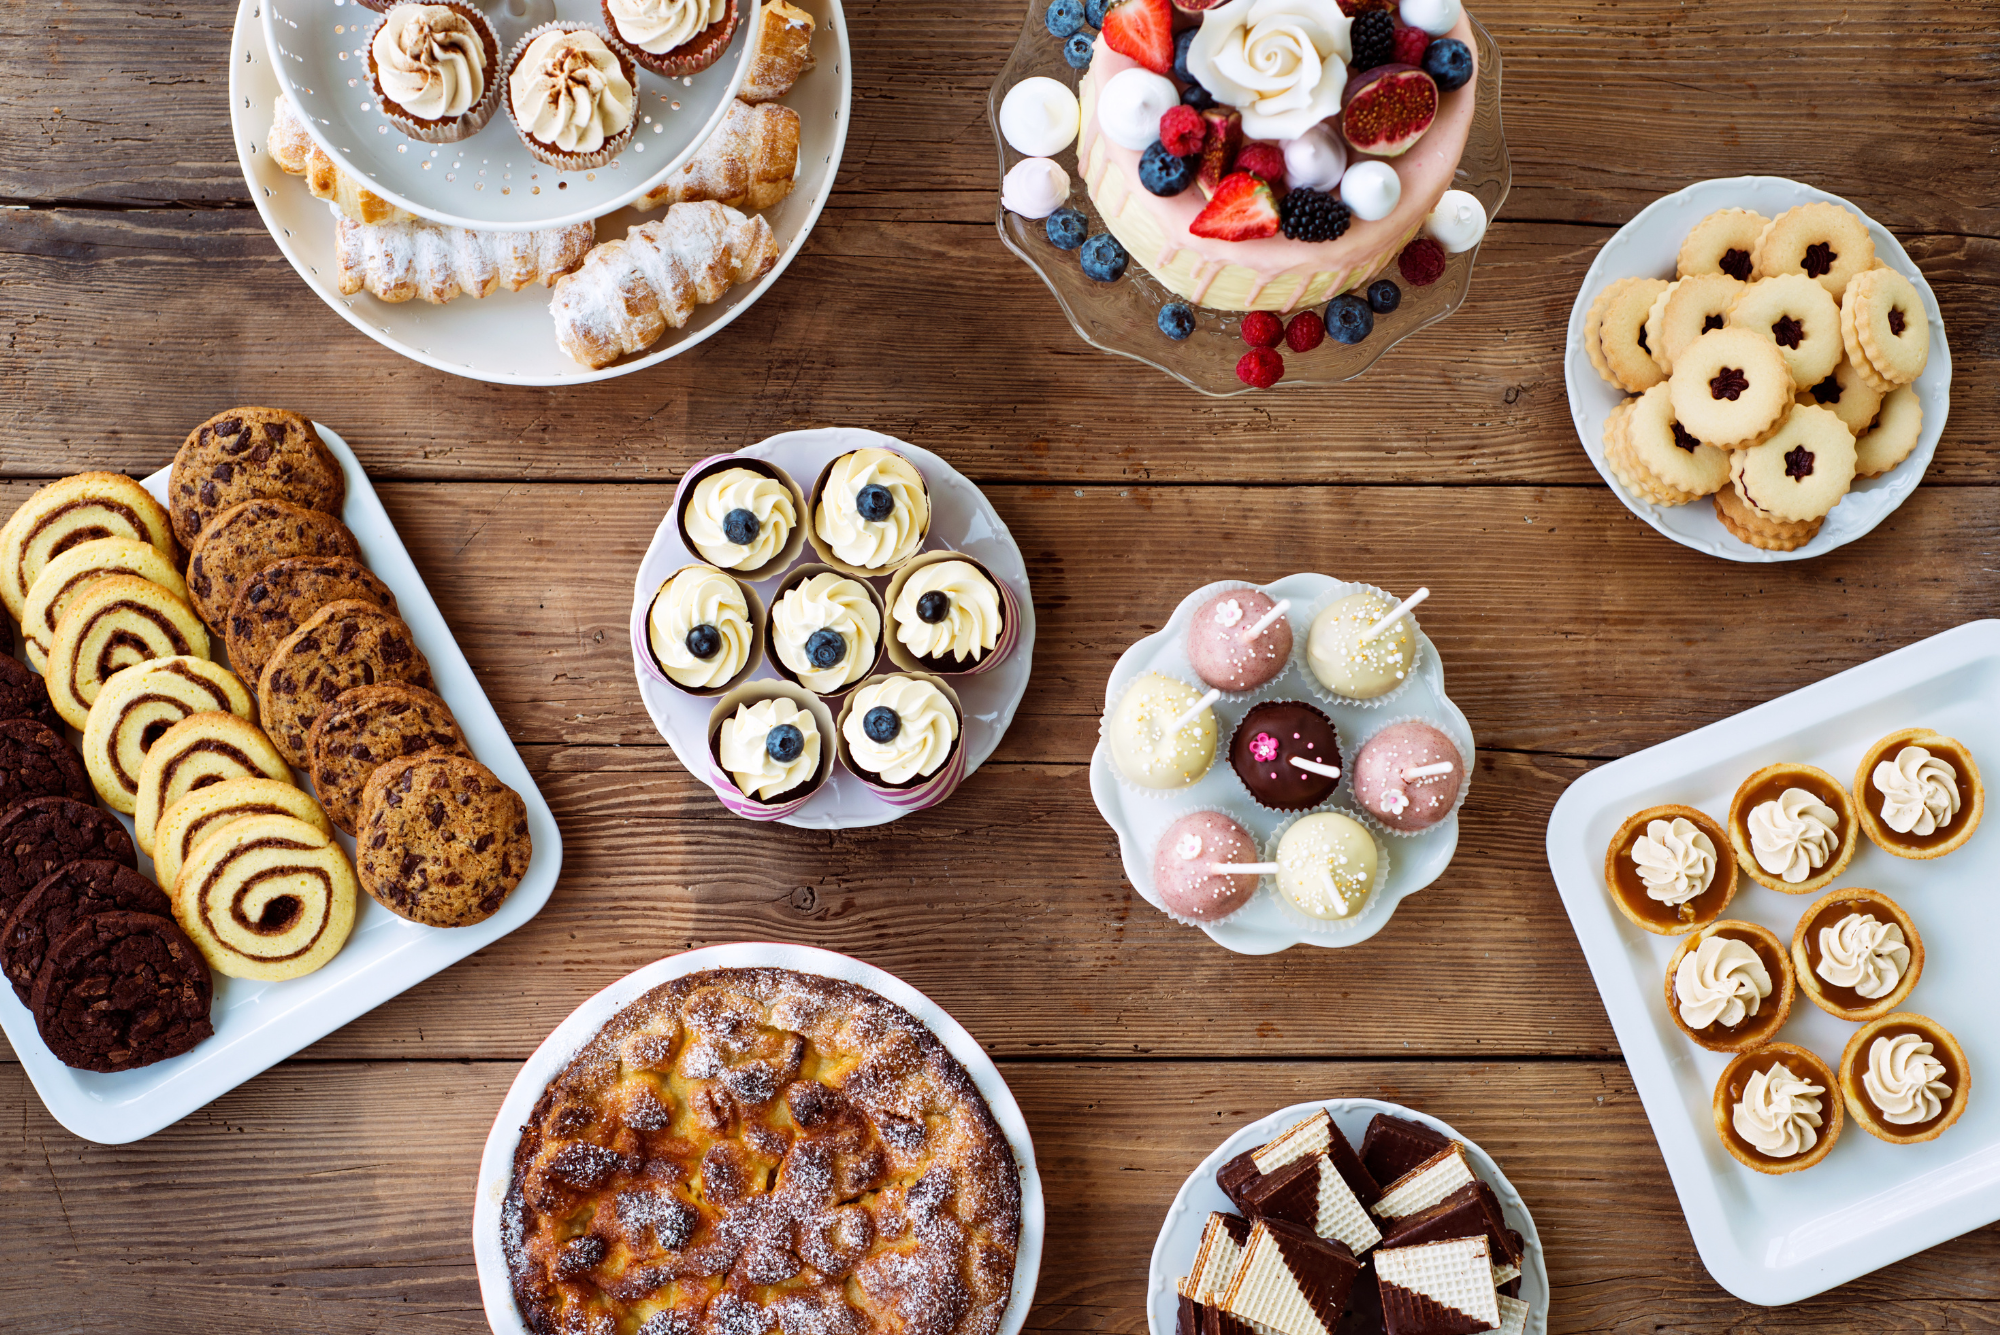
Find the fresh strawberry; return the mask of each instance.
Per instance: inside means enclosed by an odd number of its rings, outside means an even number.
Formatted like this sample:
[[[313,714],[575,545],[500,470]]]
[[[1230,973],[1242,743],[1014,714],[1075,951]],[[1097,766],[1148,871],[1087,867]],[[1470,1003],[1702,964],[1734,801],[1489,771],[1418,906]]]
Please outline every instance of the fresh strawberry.
[[[1206,122],[1195,109],[1184,104],[1177,104],[1162,115],[1159,128],[1160,141],[1170,153],[1178,157],[1190,157],[1201,153],[1206,137]]]
[[[1192,234],[1229,241],[1246,241],[1275,235],[1279,231],[1280,218],[1272,188],[1267,182],[1247,172],[1234,172],[1223,179],[1206,206],[1188,227]]]
[[[1205,194],[1212,196],[1223,180],[1234,169],[1236,156],[1243,141],[1239,111],[1226,108],[1212,108],[1202,113],[1207,128],[1198,180]]]
[[[1128,57],[1156,74],[1167,75],[1172,67],[1174,55],[1173,12],[1170,0],[1118,0],[1105,15],[1101,33],[1108,46],[1113,50]]]
[[[1423,62],[1423,57],[1431,41],[1430,36],[1421,29],[1412,27],[1397,27],[1394,36],[1394,62],[1420,67]]]
[[[1283,150],[1277,143],[1270,141],[1251,141],[1244,143],[1236,159],[1235,170],[1248,172],[1276,185],[1282,185],[1286,178],[1286,171]]]

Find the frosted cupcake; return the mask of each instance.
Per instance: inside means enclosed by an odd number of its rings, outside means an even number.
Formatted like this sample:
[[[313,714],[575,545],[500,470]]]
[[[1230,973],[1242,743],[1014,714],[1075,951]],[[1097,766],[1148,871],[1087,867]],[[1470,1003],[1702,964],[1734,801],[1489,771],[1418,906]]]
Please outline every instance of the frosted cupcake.
[[[822,566],[803,566],[788,575],[772,606],[767,633],[768,650],[779,672],[820,696],[839,696],[870,674],[881,657],[883,618],[877,595],[870,585]]]
[[[513,123],[529,153],[542,163],[565,171],[603,166],[625,147],[633,135],[637,109],[636,67],[631,56],[613,48],[600,32],[589,26],[556,21],[532,30],[517,43],[508,67],[506,98]]]
[[[457,143],[484,128],[499,106],[502,82],[499,77],[500,49],[491,25],[481,12],[457,0],[435,3],[407,0],[391,7],[373,31],[367,50],[368,75],[384,118],[408,137],[430,143]]]
[[[787,568],[804,547],[804,497],[787,471],[765,460],[738,455],[720,455],[700,462],[688,471],[675,490],[675,518],[684,545],[699,558],[746,580],[759,581]]]
[[[888,674],[870,678],[849,695],[837,725],[842,759],[871,792],[901,806],[927,806],[944,799],[963,777],[963,715],[956,695],[940,679],[922,674]]]
[[[882,448],[864,448],[839,456],[823,470],[812,491],[809,539],[824,563],[860,579],[892,574],[919,553],[929,533],[931,509],[926,482],[919,471],[902,455]]]
[[[731,811],[754,820],[774,820],[793,813],[823,787],[832,774],[837,755],[831,715],[824,705],[796,685],[768,679],[745,684],[722,697],[711,713],[708,734],[718,796]]]
[[[671,77],[691,76],[712,65],[723,53],[737,28],[738,14],[737,0],[600,0],[606,25],[638,62],[654,72]]]
[[[718,696],[748,677],[760,663],[762,609],[752,589],[714,566],[698,564],[682,568],[666,581],[655,596],[646,619],[645,661],[665,682],[693,695]]]
[[[900,668],[946,674],[966,674],[986,671],[1004,659],[1018,640],[1018,607],[1011,591],[980,562],[961,553],[936,551],[919,555],[902,568],[891,581],[885,599],[890,612],[889,656]]]

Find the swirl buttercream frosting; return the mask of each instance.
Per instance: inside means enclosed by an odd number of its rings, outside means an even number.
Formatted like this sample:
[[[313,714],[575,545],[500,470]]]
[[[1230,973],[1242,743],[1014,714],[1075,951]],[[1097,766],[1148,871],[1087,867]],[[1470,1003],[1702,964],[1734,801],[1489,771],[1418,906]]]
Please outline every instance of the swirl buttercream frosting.
[[[515,61],[507,84],[510,108],[519,128],[531,139],[567,154],[592,155],[631,127],[636,107],[636,93],[619,59],[600,36],[586,29],[552,28],[530,39],[524,52]]]
[[[709,26],[722,20],[731,0],[605,0],[605,6],[620,39],[650,54],[661,54],[690,41]]]
[[[1747,820],[1753,854],[1762,870],[1791,884],[1806,881],[1831,858],[1839,842],[1836,832],[1838,814],[1805,788],[1787,788],[1779,797],[1752,808]]]
[[[755,570],[772,561],[784,548],[799,518],[791,490],[772,476],[747,468],[729,468],[708,473],[700,479],[682,513],[682,522],[699,556],[724,570]]]
[[[1188,70],[1216,99],[1240,110],[1246,137],[1291,141],[1340,111],[1352,51],[1349,19],[1337,5],[1321,0],[1232,0],[1206,13],[1186,56]]]
[[[1768,970],[1753,948],[1739,940],[1718,935],[1709,937],[1682,957],[1675,974],[1675,990],[1681,1018],[1694,1030],[1716,1024],[1731,1028],[1758,1014],[1762,1001],[1771,994],[1773,984]]]
[[[934,774],[948,759],[959,737],[960,721],[950,701],[932,683],[915,677],[893,676],[859,687],[849,704],[842,733],[855,764],[877,776],[885,784],[894,785]],[[884,740],[871,733],[867,717],[876,709],[886,709],[896,717],[896,727]]]
[[[795,701],[778,695],[741,705],[718,729],[718,760],[744,794],[766,800],[776,798],[808,782],[819,772],[822,740],[815,718]],[[798,730],[797,749],[793,754],[783,742],[773,744],[772,732],[787,727]]]
[[[1947,825],[1960,809],[1961,799],[1955,770],[1950,764],[1924,747],[1912,745],[1901,748],[1893,759],[1886,759],[1876,764],[1871,777],[1872,784],[1883,796],[1881,815],[1882,823],[1897,833],[1928,836]]]
[[[694,565],[679,570],[657,594],[648,618],[648,643],[660,668],[674,682],[693,691],[722,687],[742,672],[750,657],[756,636],[744,590],[736,580],[712,566]]]
[[[1760,1153],[1771,1158],[1791,1158],[1810,1151],[1817,1142],[1824,1088],[1799,1077],[1781,1062],[1750,1076],[1731,1116],[1736,1133]]]
[[[815,532],[839,563],[873,572],[902,563],[917,552],[928,533],[930,518],[929,502],[922,477],[911,463],[891,451],[868,447],[839,457],[830,467],[822,485],[814,518]]]
[[[1936,1119],[1954,1090],[1943,1078],[1946,1072],[1943,1064],[1933,1055],[1935,1046],[1914,1033],[1875,1037],[1870,1046],[1867,1069],[1862,1078],[1863,1087],[1885,1122],[1895,1125],[1916,1125]]]
[[[818,573],[787,590],[772,609],[772,642],[777,658],[806,689],[825,695],[838,692],[864,677],[877,660],[881,634],[881,616],[868,588],[860,582],[833,572]]]
[[[1821,958],[1814,971],[1829,984],[1852,989],[1863,998],[1877,999],[1894,991],[1909,965],[1911,954],[1900,925],[1894,922],[1881,922],[1869,914],[1851,913],[1833,925],[1821,929],[1819,936]]]
[[[389,10],[377,27],[370,48],[382,93],[414,119],[441,120],[462,116],[483,100],[491,73],[487,65],[486,39],[469,18],[448,5],[400,4]]]
[[[1633,843],[1631,855],[1648,897],[1674,907],[1702,895],[1711,884],[1717,868],[1717,851],[1708,836],[1683,816],[1669,820],[1650,820],[1646,832]]]
[[[964,560],[935,561],[911,572],[901,585],[892,614],[898,640],[911,654],[926,660],[955,660],[960,666],[975,663],[994,648],[1002,628],[1002,603],[997,589],[979,568]]]

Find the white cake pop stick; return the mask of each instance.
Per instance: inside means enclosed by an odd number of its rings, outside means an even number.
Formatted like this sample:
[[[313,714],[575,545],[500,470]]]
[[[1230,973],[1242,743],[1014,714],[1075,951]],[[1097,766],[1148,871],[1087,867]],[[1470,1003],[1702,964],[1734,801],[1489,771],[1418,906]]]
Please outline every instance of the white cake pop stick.
[[[1288,763],[1302,770],[1333,779],[1338,779],[1341,772],[1339,768],[1327,765],[1300,757],[1291,757]]]
[[[1167,730],[1170,734],[1177,732],[1220,698],[1220,689],[1210,689],[1199,701],[1174,719],[1168,726]]]
[[[1455,767],[1452,762],[1445,761],[1432,764],[1407,768],[1402,771],[1401,777],[1406,780],[1412,780],[1451,773]]]
[[[1420,587],[1416,592],[1379,620],[1364,631],[1358,638],[1360,643],[1367,643],[1388,628],[1430,596],[1430,590],[1426,587]]]
[[[1282,599],[1275,604],[1272,609],[1246,630],[1239,633],[1238,638],[1241,643],[1250,643],[1267,628],[1287,612],[1291,604],[1290,599]]]
[[[1216,863],[1209,864],[1209,870],[1216,873],[1254,875],[1278,874],[1279,864],[1275,862],[1267,863],[1248,863],[1238,864]]]

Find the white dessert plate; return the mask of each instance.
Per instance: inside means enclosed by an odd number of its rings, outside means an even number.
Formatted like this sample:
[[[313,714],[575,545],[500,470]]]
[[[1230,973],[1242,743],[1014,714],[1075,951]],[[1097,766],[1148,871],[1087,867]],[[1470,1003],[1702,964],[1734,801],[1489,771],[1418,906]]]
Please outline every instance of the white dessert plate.
[[[1203,1160],[1183,1183],[1166,1215],[1151,1256],[1147,1295],[1147,1314],[1151,1335],[1177,1335],[1177,1282],[1190,1273],[1208,1215],[1217,1211],[1234,1213],[1236,1208],[1215,1182],[1216,1170],[1235,1156],[1263,1144],[1323,1108],[1357,1150],[1369,1121],[1380,1112],[1419,1122],[1463,1145],[1477,1174],[1493,1189],[1503,1208],[1506,1223],[1526,1240],[1520,1297],[1531,1306],[1526,1335],[1546,1335],[1550,1292],[1540,1237],[1525,1203],[1490,1155],[1440,1119],[1397,1104],[1366,1098],[1334,1098],[1291,1105],[1239,1129]]]
[[[1198,810],[1217,810],[1239,821],[1265,850],[1270,837],[1295,816],[1263,809],[1253,801],[1228,761],[1229,737],[1249,706],[1267,700],[1302,700],[1322,710],[1335,724],[1346,769],[1363,742],[1391,721],[1416,717],[1450,735],[1469,765],[1476,764],[1474,739],[1467,718],[1446,695],[1440,654],[1418,625],[1419,662],[1408,685],[1384,703],[1332,703],[1316,694],[1302,655],[1313,608],[1334,595],[1366,588],[1316,573],[1300,573],[1257,587],[1274,599],[1291,598],[1295,653],[1284,673],[1261,689],[1217,701],[1218,745],[1214,767],[1193,786],[1153,796],[1122,785],[1102,737],[1092,755],[1091,792],[1102,817],[1117,832],[1125,876],[1149,903],[1165,912],[1153,883],[1151,866],[1160,837],[1178,817]],[[1250,902],[1224,920],[1197,925],[1215,941],[1238,954],[1268,954],[1301,944],[1329,947],[1354,946],[1382,930],[1401,900],[1433,883],[1447,868],[1458,843],[1457,811],[1427,830],[1412,836],[1392,836],[1371,825],[1371,831],[1389,866],[1385,885],[1352,920],[1320,924],[1289,905],[1266,876]],[[1212,595],[1245,582],[1225,581],[1201,587],[1183,599],[1164,628],[1129,647],[1113,668],[1106,689],[1106,713],[1136,675],[1154,670],[1199,686],[1185,648],[1187,628],[1196,609]],[[1336,810],[1367,819],[1353,798],[1349,777],[1343,776],[1329,802],[1316,810]]]
[[[1784,1177],[1760,1175],[1728,1155],[1712,1126],[1711,1094],[1731,1055],[1700,1050],[1677,1030],[1662,998],[1667,960],[1680,938],[1643,933],[1615,908],[1601,880],[1605,851],[1622,820],[1649,806],[1671,802],[1694,806],[1723,821],[1737,784],[1761,766],[1782,760],[1815,764],[1848,785],[1867,746],[1900,727],[1927,726],[1962,741],[1989,776],[2000,764],[2000,620],[1972,622],[1591,772],[1572,784],[1554,808],[1546,834],[1549,863],[1669,1170],[1701,1258],[1718,1283],[1745,1301],[1766,1305],[1794,1303],[2000,1218],[2000,1102],[1979,1087],[2000,1072],[2000,977],[1990,960],[2000,936],[2000,900],[1993,893],[1993,865],[2000,843],[1990,815],[1965,846],[1935,861],[1910,861],[1887,855],[1865,838],[1837,886],[1879,888],[1907,910],[1924,940],[1927,960],[1914,990],[1899,1009],[1932,1017],[1958,1037],[1974,1074],[1974,1096],[1960,1121],[1929,1143],[1899,1147],[1875,1140],[1850,1117],[1826,1160]],[[1803,1046],[1837,1068],[1844,1045],[1859,1026],[1828,1016],[1800,992],[1778,1040]],[[1744,878],[1725,916],[1765,924],[1785,941],[1818,895],[1781,895]]]
[[[910,1013],[930,1030],[969,1073],[1013,1151],[1020,1170],[1021,1222],[1013,1289],[997,1335],[1019,1335],[1033,1303],[1044,1239],[1044,1197],[1028,1126],[1007,1084],[977,1040],[936,1003],[898,977],[854,958],[809,946],[778,943],[737,943],[710,946],[661,959],[621,978],[584,1002],[549,1035],[523,1065],[500,1108],[481,1157],[473,1220],[473,1245],[485,1314],[494,1335],[531,1335],[516,1306],[502,1235],[502,1204],[512,1181],[513,1161],[522,1128],[545,1089],[571,1059],[620,1009],[655,987],[698,971],[729,968],[779,968],[842,980],[868,988]]]
[[[860,448],[888,448],[905,455],[929,483],[933,522],[925,550],[955,550],[972,555],[1012,588],[1020,607],[1020,637],[1008,659],[983,674],[947,677],[964,709],[965,778],[969,778],[999,745],[1023,697],[1031,674],[1036,624],[1025,562],[1008,528],[978,487],[933,452],[867,429],[833,427],[783,433],[736,452],[782,466],[808,493],[827,462]],[[635,661],[634,670],[647,713],[682,765],[695,777],[710,783],[712,767],[706,729],[715,700],[686,695],[650,677]],[[873,795],[850,773],[840,767],[821,791],[779,823],[810,829],[859,828],[887,823],[910,813]],[[642,642],[645,619],[657,590],[677,569],[700,560],[682,544],[673,513],[665,514],[637,572],[631,625],[635,644]],[[753,584],[768,608],[785,571]],[[768,656],[749,680],[778,678]],[[794,565],[818,562],[809,544]],[[886,592],[887,578],[868,581]],[[896,671],[884,658],[878,672]]]
[[[519,231],[589,221],[629,204],[687,161],[720,123],[748,72],[763,10],[757,0],[739,0],[739,22],[729,44],[716,63],[692,77],[670,78],[638,69],[635,134],[618,156],[600,167],[561,171],[530,156],[509,114],[503,85],[500,107],[483,130],[455,144],[429,144],[405,136],[382,115],[370,81],[368,46],[382,15],[354,0],[262,0],[262,30],[276,80],[295,98],[306,131],[340,170],[396,206],[442,225]],[[598,0],[468,0],[488,18],[497,33],[501,64],[491,75],[502,79],[520,38],[557,19],[603,27],[606,20]]]
[[[1701,181],[1649,204],[1604,244],[1586,274],[1569,316],[1564,366],[1569,405],[1583,448],[1610,488],[1632,512],[1662,534],[1689,548],[1725,559],[1751,563],[1801,560],[1819,556],[1866,535],[1909,497],[1927,469],[1944,428],[1949,409],[1951,358],[1936,298],[1919,269],[1893,235],[1846,199],[1803,183],[1779,177],[1747,176]],[[1721,526],[1707,497],[1682,506],[1660,506],[1629,493],[1610,472],[1602,453],[1606,417],[1629,396],[1599,376],[1586,351],[1582,333],[1590,305],[1608,284],[1625,277],[1673,278],[1682,239],[1703,217],[1725,208],[1748,208],[1769,217],[1814,200],[1839,204],[1865,219],[1879,258],[1910,279],[1921,294],[1931,328],[1930,360],[1915,385],[1923,410],[1921,435],[1912,455],[1880,478],[1857,479],[1810,542],[1794,551],[1765,551],[1738,540]]]
[[[689,323],[642,352],[594,371],[570,360],[556,344],[547,288],[537,284],[515,292],[499,291],[485,298],[460,297],[443,305],[384,302],[364,292],[343,295],[337,282],[333,207],[310,194],[303,179],[289,176],[272,161],[266,147],[275,98],[283,94],[267,54],[260,17],[261,0],[241,0],[232,39],[229,102],[232,132],[244,177],[266,228],[296,272],[331,309],[367,336],[413,361],[466,378],[502,384],[577,385],[624,376],[680,355],[722,329],[774,285],[803,246],[831,192],[845,141],[851,100],[851,60],[840,0],[801,0],[818,24],[812,43],[818,64],[782,100],[802,117],[797,177],[793,192],[763,214],[772,227],[781,255],[769,274],[757,282],[730,289],[719,301],[697,308]],[[624,236],[631,226],[663,215],[625,208],[600,217],[596,233],[600,242]]]
[[[33,1017],[9,989],[0,988],[0,1024],[50,1113],[72,1133],[97,1143],[118,1144],[143,1139],[199,1109],[333,1031],[522,926],[539,912],[552,893],[562,862],[562,841],[552,813],[435,604],[365,473],[346,443],[327,426],[314,424],[343,467],[348,488],[343,517],[360,545],[364,562],[390,588],[433,672],[437,693],[446,700],[478,759],[524,798],[534,851],[524,878],[495,915],[474,926],[446,930],[406,921],[359,893],[354,927],[346,945],[324,968],[300,978],[269,983],[214,975],[213,1035],[182,1056],[116,1075],[73,1070],[56,1059],[39,1038]],[[169,471],[163,467],[143,482],[164,505]],[[153,877],[152,861],[141,853],[138,870]],[[336,832],[342,847],[353,856],[353,837]],[[295,783],[312,792],[309,777],[295,770]],[[215,660],[228,661],[217,636]],[[129,832],[133,820],[118,816]]]

